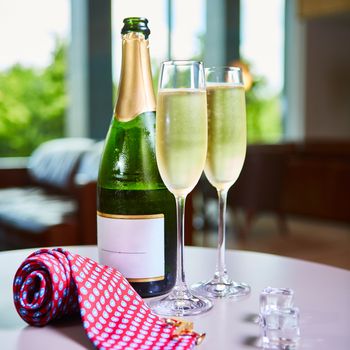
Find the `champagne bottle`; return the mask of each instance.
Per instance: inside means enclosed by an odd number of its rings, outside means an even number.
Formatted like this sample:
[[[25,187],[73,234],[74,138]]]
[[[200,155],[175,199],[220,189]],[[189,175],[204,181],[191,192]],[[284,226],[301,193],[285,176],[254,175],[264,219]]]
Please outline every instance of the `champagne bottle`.
[[[155,155],[155,98],[152,83],[148,38],[150,31],[145,18],[125,18],[122,33],[122,65],[118,99],[106,139],[99,170],[97,189],[97,210],[99,259],[101,263],[116,268],[126,277],[137,292],[143,297],[157,296],[168,292],[174,286],[176,269],[176,213],[173,195],[167,190],[159,175]]]

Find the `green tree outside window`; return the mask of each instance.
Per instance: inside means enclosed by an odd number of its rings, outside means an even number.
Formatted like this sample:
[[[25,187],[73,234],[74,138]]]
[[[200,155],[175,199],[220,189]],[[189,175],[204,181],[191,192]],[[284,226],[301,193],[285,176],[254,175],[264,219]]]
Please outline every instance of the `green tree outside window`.
[[[5,71],[0,72],[0,157],[24,156],[28,156],[38,145],[47,140],[55,138],[62,137],[64,133],[64,117],[67,106],[67,96],[65,84],[66,69],[67,65],[66,60],[66,45],[61,41],[57,40],[55,49],[52,55],[52,62],[45,68],[40,70],[32,68],[28,68],[17,64]]]

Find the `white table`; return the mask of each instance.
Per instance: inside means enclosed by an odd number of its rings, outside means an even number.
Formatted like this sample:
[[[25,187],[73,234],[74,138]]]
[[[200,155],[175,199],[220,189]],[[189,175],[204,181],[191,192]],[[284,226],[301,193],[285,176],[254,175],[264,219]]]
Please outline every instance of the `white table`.
[[[319,264],[267,254],[239,251],[228,251],[227,256],[227,266],[231,276],[249,283],[253,289],[250,297],[243,301],[234,301],[218,300],[211,311],[203,315],[192,317],[197,331],[207,333],[206,339],[198,349],[202,350],[247,349],[255,349],[260,328],[250,320],[258,309],[258,294],[266,286],[282,286],[294,289],[296,306],[300,307],[302,340],[300,349],[335,350],[350,349],[350,271]],[[33,250],[19,250],[0,253],[0,348],[5,350],[58,349],[76,350],[81,349],[94,349],[85,334],[82,326],[78,319],[57,323],[41,328],[28,326],[16,313],[12,299],[12,279],[19,265]],[[185,252],[185,265],[188,283],[211,277],[216,260],[215,249],[186,247]],[[97,259],[97,247],[70,247],[70,251]]]

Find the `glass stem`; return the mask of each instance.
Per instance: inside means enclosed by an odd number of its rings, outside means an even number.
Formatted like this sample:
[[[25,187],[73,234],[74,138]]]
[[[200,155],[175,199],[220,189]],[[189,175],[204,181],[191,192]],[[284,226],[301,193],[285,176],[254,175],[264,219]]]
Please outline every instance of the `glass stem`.
[[[218,253],[216,270],[215,275],[215,279],[219,282],[226,282],[227,277],[227,273],[225,261],[225,233],[226,211],[227,194],[228,190],[226,189],[224,190],[217,190],[218,194],[219,221],[218,224]]]
[[[179,291],[187,289],[185,278],[183,258],[184,240],[184,232],[185,204],[186,196],[175,196],[176,202],[177,224],[177,263],[176,280],[175,289],[176,287]]]

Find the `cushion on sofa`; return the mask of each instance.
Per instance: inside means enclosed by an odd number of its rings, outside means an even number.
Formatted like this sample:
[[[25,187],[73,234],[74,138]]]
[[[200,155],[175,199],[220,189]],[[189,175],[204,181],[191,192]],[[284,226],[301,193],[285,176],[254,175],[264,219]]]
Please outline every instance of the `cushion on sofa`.
[[[63,138],[45,142],[34,151],[29,160],[28,166],[31,177],[38,183],[45,184],[57,188],[64,189],[69,186],[78,163],[82,154],[90,148],[94,143],[93,139],[83,138]]]
[[[91,182],[96,182],[97,180],[98,173],[100,161],[101,156],[104,145],[104,141],[99,141],[92,146],[82,157],[77,171],[75,177],[75,183],[81,185]]]

